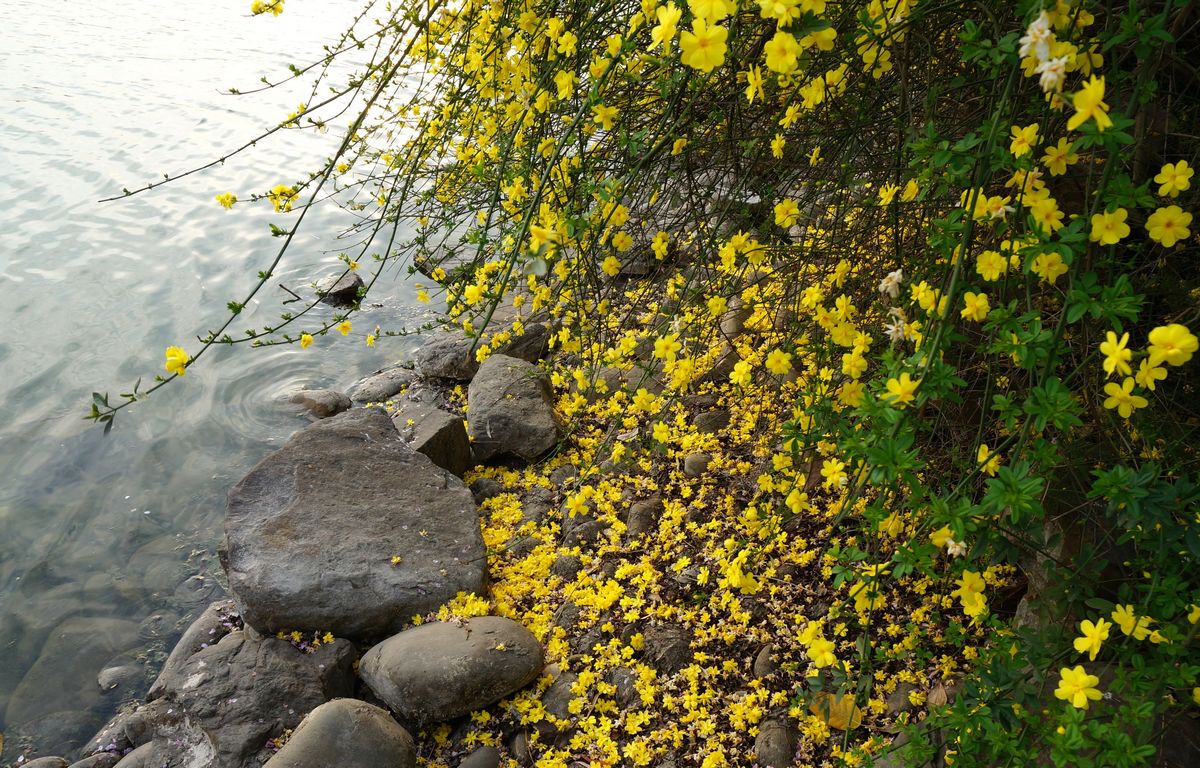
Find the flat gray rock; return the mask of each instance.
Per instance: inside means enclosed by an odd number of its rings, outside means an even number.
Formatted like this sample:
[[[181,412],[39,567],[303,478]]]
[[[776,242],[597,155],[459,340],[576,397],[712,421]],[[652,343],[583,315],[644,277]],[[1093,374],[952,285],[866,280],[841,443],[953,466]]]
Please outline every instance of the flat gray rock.
[[[395,396],[404,392],[416,377],[415,371],[400,365],[396,365],[382,370],[355,383],[347,393],[354,402],[364,403],[373,402],[383,402]]]
[[[433,622],[404,631],[371,648],[360,661],[359,674],[371,691],[406,721],[421,725],[449,720],[489,705],[519,690],[537,678],[544,665],[543,649],[530,632],[518,623],[506,618],[483,616],[460,622]]]
[[[321,705],[307,715],[281,750],[266,763],[265,768],[406,768],[414,768],[416,763],[414,742],[409,733],[394,720],[388,712],[365,702],[352,699],[337,699]]]
[[[461,481],[406,445],[383,409],[370,408],[350,410],[296,432],[281,449],[265,458],[230,492],[220,556],[243,621],[267,635],[280,631],[327,631],[350,638],[378,637],[397,630],[417,615],[432,611],[460,592],[482,592],[486,576],[486,558],[475,501]]]
[[[403,399],[392,415],[393,423],[401,436],[414,450],[427,456],[438,466],[461,478],[472,465],[472,449],[462,417],[441,409],[428,401]]]
[[[556,445],[560,434],[548,379],[543,371],[528,362],[503,355],[493,355],[482,364],[468,390],[469,431],[476,460],[483,463],[496,458],[513,457],[531,461],[545,454]]]

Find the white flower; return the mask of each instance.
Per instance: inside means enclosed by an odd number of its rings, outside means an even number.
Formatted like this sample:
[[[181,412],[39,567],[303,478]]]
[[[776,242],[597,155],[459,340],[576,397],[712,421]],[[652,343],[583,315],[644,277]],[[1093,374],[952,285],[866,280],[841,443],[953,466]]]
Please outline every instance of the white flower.
[[[878,289],[881,294],[888,295],[894,300],[898,298],[900,287],[903,280],[903,275],[902,270],[898,269],[888,274],[880,283]]]
[[[902,341],[906,335],[906,324],[904,319],[901,315],[900,317],[893,317],[889,323],[885,324],[884,329],[887,336],[892,344]]]
[[[947,539],[946,544],[946,550],[949,555],[956,558],[965,555],[967,551],[966,543],[958,542],[952,539]]]
[[[1023,58],[1033,53],[1039,61],[1049,58],[1049,46],[1054,40],[1054,34],[1051,28],[1050,20],[1046,12],[1042,11],[1037,19],[1028,27],[1025,35],[1019,39],[1020,44],[1019,55]]]
[[[1041,76],[1039,81],[1044,93],[1061,93],[1066,72],[1068,57],[1065,56],[1053,59],[1044,59],[1037,65],[1036,72]]]

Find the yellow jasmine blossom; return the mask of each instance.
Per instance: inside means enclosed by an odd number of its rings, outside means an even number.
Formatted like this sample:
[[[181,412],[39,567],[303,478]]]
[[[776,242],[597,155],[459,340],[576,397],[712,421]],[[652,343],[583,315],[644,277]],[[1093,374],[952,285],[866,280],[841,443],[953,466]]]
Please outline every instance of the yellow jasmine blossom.
[[[602,272],[611,277],[615,276],[620,272],[621,266],[621,262],[615,257],[609,254],[603,261],[601,265]]]
[[[592,107],[593,121],[601,126],[605,130],[612,130],[619,111],[618,107],[611,107],[601,104]]]
[[[774,206],[774,212],[775,222],[779,227],[788,228],[796,224],[799,218],[800,212],[798,205],[794,200],[788,198],[783,200]]]
[[[1150,616],[1137,616],[1132,605],[1117,605],[1112,613],[1111,617],[1125,635],[1132,636],[1137,640],[1145,639],[1149,633]]]
[[[344,320],[336,326],[337,330],[344,336],[347,336],[352,329],[352,324],[349,320]]]
[[[180,376],[186,375],[186,367],[191,358],[183,348],[176,346],[169,346],[165,351],[165,368],[169,373]]]
[[[786,374],[791,368],[792,355],[776,348],[768,354],[765,360],[765,367],[772,373],[778,375]]]
[[[1018,158],[1031,153],[1033,148],[1038,142],[1038,136],[1039,124],[1035,123],[1024,127],[1012,126],[1010,131],[1012,139],[1010,143],[1010,151],[1015,158]]]
[[[1091,230],[1089,234],[1089,239],[1094,242],[1098,242],[1102,245],[1114,245],[1130,233],[1130,227],[1125,223],[1129,213],[1123,208],[1118,208],[1114,211],[1094,214],[1091,218]]]
[[[1108,105],[1103,101],[1105,93],[1105,82],[1103,77],[1098,78],[1093,75],[1072,98],[1075,113],[1068,121],[1066,130],[1075,130],[1088,120],[1095,119],[1097,130],[1101,132],[1114,125],[1108,114]]]
[[[984,250],[977,258],[976,272],[986,281],[996,281],[1003,273],[1007,271],[1009,263],[1002,255],[993,250]]]
[[[755,99],[765,100],[763,85],[764,82],[760,67],[753,65],[745,74],[747,86],[746,85],[745,93],[748,103],[753,104]]]
[[[810,166],[816,166],[820,162],[821,156],[821,148],[819,145],[814,147],[809,156],[808,161]]]
[[[366,345],[369,347],[373,347],[375,344],[377,338],[375,334],[368,334],[366,337]]]
[[[1149,404],[1145,398],[1131,393],[1135,384],[1134,378],[1128,377],[1119,385],[1112,381],[1104,386],[1104,393],[1110,396],[1104,401],[1104,408],[1109,409],[1116,409],[1121,417],[1128,419],[1134,410],[1145,407]]]
[[[1158,209],[1147,218],[1146,228],[1151,239],[1165,247],[1173,247],[1177,242],[1189,238],[1190,232],[1189,227],[1193,215],[1184,211],[1178,206],[1174,205]]]
[[[226,209],[231,209],[237,201],[236,195],[230,192],[215,195],[215,199],[220,205]]]
[[[781,134],[777,133],[771,143],[772,156],[778,159],[783,159],[784,151],[786,144],[786,138]]]
[[[1112,624],[1101,618],[1094,623],[1089,620],[1083,620],[1080,624],[1081,636],[1074,640],[1074,649],[1080,653],[1087,653],[1090,661],[1094,661],[1104,640],[1108,639]]]
[[[795,70],[797,63],[797,58],[801,50],[799,44],[791,34],[778,29],[775,34],[766,44],[764,50],[768,69],[781,74],[787,74]]]
[[[1068,272],[1069,268],[1063,261],[1061,255],[1056,252],[1050,253],[1041,253],[1036,256],[1030,270],[1044,281],[1053,285],[1058,277]]]
[[[993,453],[986,443],[981,443],[977,451],[977,461],[981,466],[981,471],[990,476],[995,476],[998,470],[1002,457],[999,453]]]
[[[656,16],[658,23],[651,31],[651,44],[648,50],[653,51],[661,44],[665,52],[676,35],[677,24],[681,17],[682,11],[674,2],[670,2],[656,10]]]
[[[969,291],[964,294],[964,307],[960,313],[962,317],[977,322],[981,322],[985,320],[990,310],[988,296],[982,292],[978,294]]]
[[[947,542],[952,539],[952,532],[949,526],[944,526],[930,534],[930,539],[933,544],[940,549],[945,547]]]
[[[1165,379],[1167,375],[1166,370],[1161,367],[1153,360],[1149,358],[1145,358],[1140,362],[1139,369],[1135,375],[1135,380],[1138,385],[1154,392],[1156,388],[1156,382]]]
[[[279,16],[283,11],[283,6],[284,0],[255,0],[251,4],[251,14],[258,15],[268,12],[275,16]]]
[[[1150,359],[1155,364],[1164,362],[1172,366],[1180,366],[1189,361],[1200,345],[1196,336],[1191,333],[1186,326],[1179,324],[1155,327],[1148,336]]]
[[[1109,377],[1115,373],[1128,376],[1132,371],[1129,363],[1133,352],[1126,347],[1129,340],[1129,332],[1124,333],[1119,339],[1113,331],[1108,331],[1106,335],[1106,341],[1101,343],[1099,348],[1104,357],[1103,368]]]
[[[1182,160],[1174,164],[1165,164],[1154,178],[1154,182],[1160,185],[1158,192],[1159,196],[1177,197],[1179,193],[1190,188],[1190,179],[1194,175],[1194,171],[1187,162]]]
[[[1064,137],[1060,139],[1056,145],[1047,147],[1041,159],[1042,163],[1047,169],[1052,177],[1065,174],[1067,167],[1076,163],[1079,159],[1078,155],[1072,152],[1073,143]]]
[[[883,395],[883,399],[894,405],[902,408],[915,401],[915,392],[920,384],[920,379],[913,381],[908,373],[902,373],[899,378],[891,378],[886,382],[887,393]]]
[[[681,33],[680,38],[681,60],[683,64],[704,73],[708,73],[724,63],[728,30],[720,26],[711,26],[703,19],[697,18],[693,21],[691,30]]]
[[[307,333],[302,333],[300,337],[300,345],[301,349],[307,349],[313,342],[313,338],[311,334]]]
[[[688,0],[688,6],[696,18],[711,22],[719,21],[737,10],[733,3],[726,0]]]
[[[1069,702],[1073,707],[1088,710],[1091,701],[1102,699],[1102,693],[1095,687],[1100,682],[1097,676],[1088,674],[1083,666],[1078,665],[1071,669],[1065,667],[1060,669],[1060,682],[1054,693],[1056,698]]]

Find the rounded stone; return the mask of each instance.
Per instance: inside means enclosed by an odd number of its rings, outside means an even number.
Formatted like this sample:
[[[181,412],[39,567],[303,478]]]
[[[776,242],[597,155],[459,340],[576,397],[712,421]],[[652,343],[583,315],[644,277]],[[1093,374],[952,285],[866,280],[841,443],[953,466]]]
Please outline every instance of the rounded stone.
[[[362,657],[359,672],[369,689],[404,720],[420,725],[449,720],[487,706],[521,689],[537,677],[544,664],[543,649],[531,633],[521,625],[507,618],[484,616],[458,622],[434,622],[403,631],[374,646]]]
[[[336,699],[315,708],[307,715],[284,746],[265,764],[264,768],[324,768],[331,765],[340,768],[414,768],[416,759],[412,736],[384,710],[356,699]]]

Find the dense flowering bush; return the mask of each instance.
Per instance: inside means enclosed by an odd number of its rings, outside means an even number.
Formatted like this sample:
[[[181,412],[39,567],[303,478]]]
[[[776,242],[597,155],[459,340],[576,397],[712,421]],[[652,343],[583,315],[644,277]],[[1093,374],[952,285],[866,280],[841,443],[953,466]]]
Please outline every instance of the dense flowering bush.
[[[1194,718],[1200,697],[1195,641],[1200,611],[1200,488],[1196,486],[1194,357],[1200,308],[1192,178],[1197,156],[1194,16],[1192,4],[773,0],[605,1],[469,0],[373,8],[323,63],[348,50],[368,50],[371,63],[326,100],[287,116],[281,129],[316,129],[354,114],[335,156],[308,179],[249,196],[285,213],[331,197],[363,215],[363,244],[345,266],[378,273],[393,259],[409,259],[444,297],[448,317],[476,340],[480,360],[539,315],[554,320],[559,409],[575,429],[574,447],[555,460],[632,468],[613,480],[584,472],[565,509],[617,519],[630,494],[660,493],[673,526],[691,520],[693,551],[663,532],[608,578],[535,586],[554,557],[551,543],[520,556],[504,551],[522,519],[516,494],[489,503],[498,593],[487,606],[529,621],[564,666],[570,654],[549,622],[553,592],[575,601],[615,642],[585,659],[579,694],[586,699],[588,663],[616,665],[626,647],[604,611],[619,604],[624,622],[660,617],[669,573],[691,575],[691,619],[704,633],[683,687],[667,694],[639,677],[645,720],[590,703],[584,744],[545,748],[538,765],[565,765],[573,748],[604,764],[644,765],[673,748],[708,766],[735,764],[768,710],[781,707],[801,730],[803,763],[861,764],[888,751],[892,733],[907,722],[905,764],[999,765],[1036,759],[1059,765],[1146,765],[1174,718]],[[772,683],[736,693],[728,669],[698,657],[769,639],[785,662]],[[333,329],[351,334],[351,315],[311,323],[303,311],[236,340],[220,328],[202,344],[298,342],[307,348]],[[688,427],[687,409],[699,396],[730,407],[733,422],[717,439]],[[722,485],[654,471],[700,451],[712,457]],[[903,684],[916,711],[898,714],[884,700]],[[180,376],[193,358],[171,346],[166,370]],[[512,491],[545,481],[534,472],[505,475]],[[514,707],[520,723],[543,717],[531,698]],[[710,692],[736,702],[718,719]],[[515,307],[515,321],[493,322],[498,306]],[[92,415],[110,421],[114,409],[101,397]],[[301,219],[274,232],[289,243]],[[701,498],[707,519],[688,517]],[[751,604],[770,609],[752,623]]]

